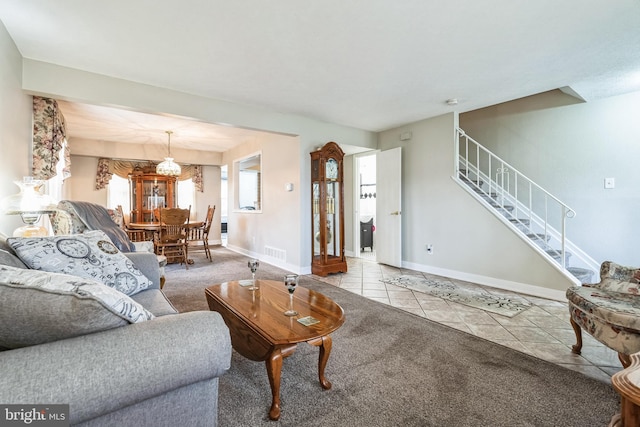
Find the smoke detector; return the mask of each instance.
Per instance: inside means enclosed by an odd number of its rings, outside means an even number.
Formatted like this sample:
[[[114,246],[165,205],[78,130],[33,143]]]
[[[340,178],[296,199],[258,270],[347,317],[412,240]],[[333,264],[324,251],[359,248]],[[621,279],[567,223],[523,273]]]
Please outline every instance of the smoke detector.
[[[456,105],[458,104],[458,100],[456,98],[446,99],[446,104],[451,106]]]

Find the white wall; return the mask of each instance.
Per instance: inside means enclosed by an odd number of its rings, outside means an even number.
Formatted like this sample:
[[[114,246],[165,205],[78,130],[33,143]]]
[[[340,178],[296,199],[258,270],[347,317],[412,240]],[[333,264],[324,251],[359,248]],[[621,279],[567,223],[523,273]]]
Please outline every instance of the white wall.
[[[379,147],[382,151],[396,147],[402,147],[402,201],[402,260],[405,267],[522,292],[555,298],[562,298],[566,289],[572,283],[545,260],[451,179],[454,165],[454,131],[458,118],[453,114],[448,114],[379,133]],[[413,136],[410,141],[400,141],[399,134],[411,131]],[[425,244],[432,244],[434,249],[431,255],[426,252]]]
[[[4,25],[0,20],[0,163],[0,198],[19,192],[19,188],[13,182],[31,174],[32,108],[32,98],[24,93],[21,88],[22,60],[20,53],[6,31]],[[10,216],[0,215],[0,232],[7,235],[11,235],[14,229],[23,225],[18,216]]]
[[[553,91],[460,115],[460,124],[467,134],[494,152],[577,211],[576,217],[567,221],[568,237],[598,262],[611,260],[628,265],[640,265],[640,257],[635,247],[640,230],[637,214],[640,210],[640,176],[637,165],[640,153],[640,92],[583,103],[559,91]],[[615,178],[615,189],[603,189],[606,176]]]

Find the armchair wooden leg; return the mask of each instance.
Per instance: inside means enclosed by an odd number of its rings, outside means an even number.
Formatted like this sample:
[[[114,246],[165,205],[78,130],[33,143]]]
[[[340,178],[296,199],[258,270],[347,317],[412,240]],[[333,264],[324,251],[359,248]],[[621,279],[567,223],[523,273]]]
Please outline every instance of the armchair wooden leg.
[[[582,332],[580,326],[572,319],[574,318],[570,318],[570,322],[572,326],[576,336],[576,344],[572,346],[572,352],[575,354],[581,354],[581,349],[583,344],[582,341]]]
[[[622,365],[625,369],[631,365],[631,360],[630,356],[622,353],[618,352],[618,357]]]
[[[165,279],[166,280],[164,275],[163,274],[160,278],[160,289],[163,289],[165,283]]]

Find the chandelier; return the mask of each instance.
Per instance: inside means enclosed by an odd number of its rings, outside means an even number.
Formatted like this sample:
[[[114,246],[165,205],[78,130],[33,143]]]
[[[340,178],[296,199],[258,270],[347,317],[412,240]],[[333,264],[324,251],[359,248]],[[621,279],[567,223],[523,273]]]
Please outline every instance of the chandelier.
[[[168,157],[165,157],[164,161],[157,165],[156,169],[156,173],[160,175],[177,176],[181,175],[181,168],[178,164],[174,162],[171,156],[170,148],[170,144],[172,131],[165,131],[168,135]]]

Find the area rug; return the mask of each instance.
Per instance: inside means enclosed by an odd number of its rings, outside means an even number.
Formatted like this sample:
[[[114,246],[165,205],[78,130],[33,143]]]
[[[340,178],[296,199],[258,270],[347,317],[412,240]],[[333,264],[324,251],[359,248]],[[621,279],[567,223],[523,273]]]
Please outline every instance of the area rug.
[[[454,302],[477,308],[504,316],[512,317],[523,311],[531,307],[530,303],[524,299],[515,295],[502,295],[490,293],[476,285],[470,284],[468,286],[434,278],[425,278],[407,275],[403,275],[398,277],[387,279],[381,279],[385,283],[402,287],[434,296]]]
[[[318,281],[309,276],[302,276],[299,284],[327,295],[343,307],[346,317],[345,324],[332,334],[333,344],[326,370],[327,379],[334,384],[330,390],[321,389],[317,376],[318,348],[303,344],[283,362],[281,391],[282,413],[280,421],[269,421],[267,414],[271,401],[270,387],[264,362],[252,362],[233,352],[230,369],[220,378],[218,401],[219,412],[218,425],[226,427],[266,426],[327,427],[342,426],[359,427],[490,426],[494,427],[557,426],[605,426],[619,409],[619,399],[611,385],[522,353]],[[214,249],[212,263],[198,255],[194,256],[195,264],[188,269],[171,265],[167,272],[166,294],[180,311],[207,308],[204,287],[233,278],[248,278],[247,258],[224,249]],[[281,280],[284,271],[261,262],[258,278]]]

